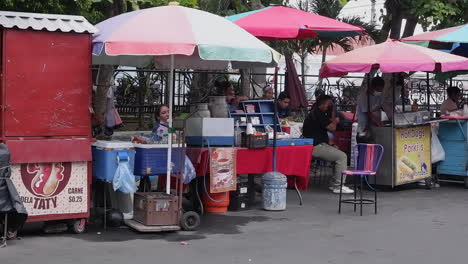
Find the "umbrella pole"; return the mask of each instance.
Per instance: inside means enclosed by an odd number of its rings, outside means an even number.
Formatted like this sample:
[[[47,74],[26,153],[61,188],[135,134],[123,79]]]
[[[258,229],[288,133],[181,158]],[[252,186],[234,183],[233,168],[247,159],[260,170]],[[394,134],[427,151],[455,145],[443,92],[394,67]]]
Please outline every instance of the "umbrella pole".
[[[174,55],[171,55],[170,62],[170,68],[168,82],[169,80],[169,87],[168,85],[169,93],[169,126],[168,141],[167,162],[166,186],[166,194],[170,194],[171,185],[171,181],[170,180],[172,168],[171,164],[172,164],[171,160],[172,154],[172,121],[173,105],[174,73]]]
[[[277,67],[275,68],[274,79],[274,99],[275,97],[274,104],[274,116],[273,123],[274,127],[273,138],[273,166],[272,164],[273,171],[276,171],[276,163],[277,147],[276,149],[277,132],[278,118],[277,114],[278,110],[277,108],[278,90],[278,72],[279,68]]]
[[[426,74],[427,90],[426,88],[427,98],[427,108],[430,114],[430,93],[429,78],[429,72],[427,72]]]

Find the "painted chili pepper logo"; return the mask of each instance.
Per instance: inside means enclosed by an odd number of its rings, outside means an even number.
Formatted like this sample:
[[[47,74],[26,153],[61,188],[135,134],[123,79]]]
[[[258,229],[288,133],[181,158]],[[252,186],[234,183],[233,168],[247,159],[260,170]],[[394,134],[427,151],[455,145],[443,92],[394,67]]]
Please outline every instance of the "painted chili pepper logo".
[[[21,167],[21,173],[23,182],[25,186],[30,192],[36,196],[43,197],[49,197],[54,196],[61,192],[65,187],[67,185],[70,178],[71,168],[71,163],[45,163],[43,164],[23,164]]]

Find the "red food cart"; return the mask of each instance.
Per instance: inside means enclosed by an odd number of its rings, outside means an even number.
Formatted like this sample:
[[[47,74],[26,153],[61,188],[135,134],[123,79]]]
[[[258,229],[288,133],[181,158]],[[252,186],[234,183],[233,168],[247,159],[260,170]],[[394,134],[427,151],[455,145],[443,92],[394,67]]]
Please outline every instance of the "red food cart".
[[[84,232],[86,220],[89,216],[91,175],[91,123],[90,119],[91,91],[91,34],[97,30],[81,16],[75,16],[6,12],[0,12],[0,100],[2,105],[0,115],[0,140],[7,145],[11,153],[11,164],[12,179],[29,214],[28,222],[39,221],[65,220],[76,233]]]

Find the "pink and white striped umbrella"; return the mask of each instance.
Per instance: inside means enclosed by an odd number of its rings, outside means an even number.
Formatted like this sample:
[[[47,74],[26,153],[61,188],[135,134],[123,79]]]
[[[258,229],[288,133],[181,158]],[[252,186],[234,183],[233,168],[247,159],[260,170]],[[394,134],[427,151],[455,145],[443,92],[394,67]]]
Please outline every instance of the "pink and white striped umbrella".
[[[327,61],[322,67],[320,71],[320,77],[324,78],[329,77],[337,77],[346,75],[350,72],[362,72],[367,73],[374,69],[378,69],[385,73],[391,73],[411,71],[440,72],[444,72],[468,69],[468,59],[463,57],[415,45],[408,44],[398,41],[389,39],[385,42],[380,44],[361,48],[351,51]]]
[[[169,63],[169,56],[175,56],[175,68],[225,68],[229,62],[242,63],[246,66],[258,64],[265,66],[274,66],[277,61],[279,54],[264,43],[243,29],[222,17],[199,10],[175,5],[177,6],[164,6],[139,10],[123,14],[106,20],[96,25],[100,32],[94,35],[93,44],[93,64],[108,64],[134,66],[146,66],[156,58],[157,65],[168,69]]]

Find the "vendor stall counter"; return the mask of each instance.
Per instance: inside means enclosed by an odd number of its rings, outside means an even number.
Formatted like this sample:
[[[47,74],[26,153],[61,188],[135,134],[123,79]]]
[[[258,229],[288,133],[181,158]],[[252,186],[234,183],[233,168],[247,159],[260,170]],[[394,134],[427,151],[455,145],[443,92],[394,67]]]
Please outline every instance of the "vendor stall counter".
[[[468,117],[443,117],[449,119],[448,121],[440,124],[438,136],[444,150],[446,158],[437,165],[437,173],[439,175],[439,181],[453,181],[458,182],[457,180],[453,180],[442,178],[442,175],[447,175],[461,177],[466,189],[468,186]]]
[[[395,123],[393,126],[379,127],[372,128],[372,132],[375,139],[375,143],[380,144],[384,147],[384,154],[380,168],[377,175],[377,184],[380,185],[394,187],[405,184],[425,180],[427,187],[430,187],[431,171],[431,123],[425,111],[416,113],[399,113],[395,114]],[[413,120],[419,119],[419,123]]]

